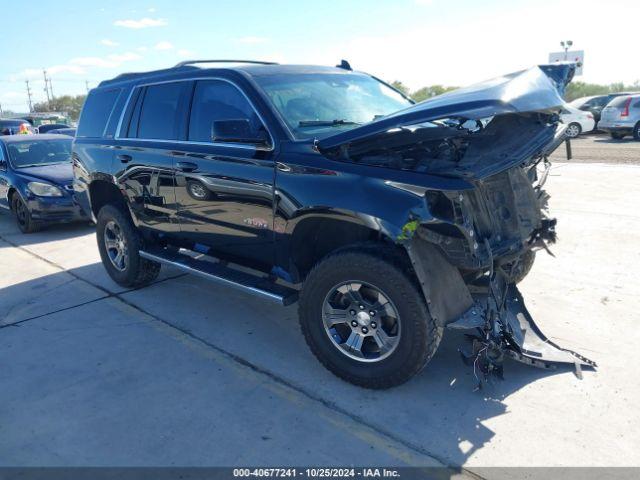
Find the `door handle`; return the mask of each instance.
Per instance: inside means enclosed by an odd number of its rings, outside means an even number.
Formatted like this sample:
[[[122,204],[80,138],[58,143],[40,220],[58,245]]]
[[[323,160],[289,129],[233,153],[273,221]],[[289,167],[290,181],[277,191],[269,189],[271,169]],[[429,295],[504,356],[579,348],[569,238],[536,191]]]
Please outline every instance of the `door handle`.
[[[121,163],[127,163],[131,161],[132,159],[133,158],[129,155],[125,154],[118,154],[117,157],[118,161],[119,159]]]
[[[285,172],[289,172],[293,169],[289,166],[283,163],[279,162],[276,163],[276,168],[281,171]]]
[[[185,172],[192,172],[198,169],[198,165],[196,163],[188,162],[183,162],[181,161],[176,164],[178,170]]]

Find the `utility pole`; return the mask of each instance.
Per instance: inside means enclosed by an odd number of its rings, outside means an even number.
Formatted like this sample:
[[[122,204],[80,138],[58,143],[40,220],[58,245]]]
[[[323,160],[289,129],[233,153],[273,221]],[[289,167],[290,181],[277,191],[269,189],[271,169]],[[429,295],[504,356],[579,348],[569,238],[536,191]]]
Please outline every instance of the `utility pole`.
[[[47,99],[47,103],[50,103],[51,100],[49,91],[48,86],[49,79],[48,81],[48,79],[46,70],[43,70],[44,80],[44,92],[46,93]]]
[[[55,99],[52,88],[52,80],[50,76],[49,78],[49,88],[52,101],[53,100]]]
[[[29,80],[25,80],[27,92],[29,109],[29,113],[33,111],[32,100],[32,94],[30,89]]]
[[[89,81],[87,80],[85,80],[85,84],[87,93],[89,93],[90,88],[89,87]]]

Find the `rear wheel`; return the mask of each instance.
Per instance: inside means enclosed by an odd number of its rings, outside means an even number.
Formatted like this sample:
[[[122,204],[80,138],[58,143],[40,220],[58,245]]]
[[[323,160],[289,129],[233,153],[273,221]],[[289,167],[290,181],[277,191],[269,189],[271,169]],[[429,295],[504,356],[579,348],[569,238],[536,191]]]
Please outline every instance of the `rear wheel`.
[[[109,275],[118,284],[125,287],[138,287],[150,283],[158,276],[160,269],[160,264],[140,257],[139,252],[142,248],[143,244],[142,238],[132,222],[130,216],[115,206],[107,205],[102,208],[98,214],[96,230],[98,246],[103,264]]]
[[[22,199],[19,194],[15,193],[13,194],[11,203],[13,212],[16,216],[17,225],[21,232],[26,234],[35,232],[40,229],[40,225],[33,219],[28,207]]]
[[[377,250],[349,249],[332,254],[318,264],[307,276],[300,299],[299,312],[301,328],[309,347],[322,364],[336,375],[354,384],[368,388],[382,389],[402,384],[421,371],[435,353],[442,336],[442,331],[430,316],[423,296],[404,264],[393,253]]]
[[[582,131],[581,125],[579,123],[573,122],[568,125],[568,126],[566,130],[565,135],[570,138],[575,138],[579,136]]]
[[[618,140],[623,139],[625,135],[621,133],[614,132],[610,132],[612,133],[610,134],[612,138]]]
[[[635,126],[633,132],[633,137],[636,141],[640,141],[640,122],[638,122]]]

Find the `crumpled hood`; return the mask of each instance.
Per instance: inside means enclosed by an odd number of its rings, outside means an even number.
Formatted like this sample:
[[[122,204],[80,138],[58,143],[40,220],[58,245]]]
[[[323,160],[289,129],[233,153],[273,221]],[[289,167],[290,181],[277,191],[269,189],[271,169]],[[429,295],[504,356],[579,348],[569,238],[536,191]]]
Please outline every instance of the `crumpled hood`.
[[[324,138],[316,143],[319,150],[324,151],[340,147],[350,143],[362,141],[381,134],[391,129],[403,127],[451,117],[460,117],[476,120],[508,113],[541,112],[557,111],[564,102],[562,98],[564,89],[573,77],[575,65],[571,63],[560,63],[551,65],[543,65],[495,78],[427,100],[356,128]]]
[[[72,165],[70,162],[61,164],[28,167],[16,169],[16,173],[58,185],[68,185],[73,183],[73,172]]]

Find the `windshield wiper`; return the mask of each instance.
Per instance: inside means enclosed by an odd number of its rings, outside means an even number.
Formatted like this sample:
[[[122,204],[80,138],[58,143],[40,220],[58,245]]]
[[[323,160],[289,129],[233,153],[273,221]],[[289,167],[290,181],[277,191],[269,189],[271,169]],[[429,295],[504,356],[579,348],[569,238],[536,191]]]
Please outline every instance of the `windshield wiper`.
[[[329,126],[352,125],[359,125],[360,123],[352,121],[341,119],[335,119],[333,120],[304,120],[299,122],[298,126],[301,127]]]
[[[69,161],[55,162],[44,163],[30,164],[16,166],[16,168],[27,168],[31,167],[48,166],[60,164],[71,163],[70,159]]]

